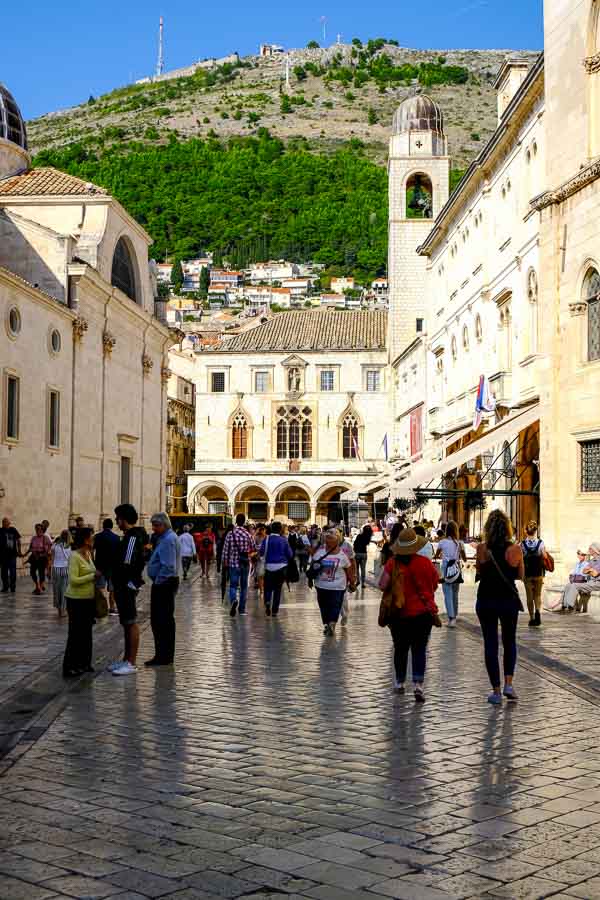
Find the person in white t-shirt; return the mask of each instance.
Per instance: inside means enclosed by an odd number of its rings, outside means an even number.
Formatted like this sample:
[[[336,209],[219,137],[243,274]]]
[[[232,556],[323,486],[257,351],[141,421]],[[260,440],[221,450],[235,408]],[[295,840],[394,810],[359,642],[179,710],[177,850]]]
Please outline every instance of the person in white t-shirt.
[[[53,605],[57,609],[59,617],[64,616],[66,609],[66,601],[65,594],[68,581],[68,569],[71,552],[70,546],[71,540],[70,532],[66,528],[55,541],[52,545],[51,554],[51,573],[53,589]]]
[[[195,542],[191,533],[189,525],[184,525],[182,533],[178,537],[181,555],[181,562],[183,574],[183,579],[186,580],[194,556],[196,552]]]
[[[335,626],[339,618],[348,582],[347,570],[351,568],[352,564],[346,552],[341,549],[341,535],[337,529],[332,528],[325,533],[325,545],[315,552],[312,559],[312,568],[315,573],[314,583],[317,591],[317,597],[323,624],[323,633],[330,636],[334,634]]]
[[[436,559],[442,559],[442,586],[447,614],[449,627],[455,627],[458,611],[459,590],[462,579],[460,572],[462,562],[467,561],[463,543],[459,539],[459,530],[456,522],[449,521],[446,528],[446,536],[437,543]],[[459,570],[456,575],[457,565]]]

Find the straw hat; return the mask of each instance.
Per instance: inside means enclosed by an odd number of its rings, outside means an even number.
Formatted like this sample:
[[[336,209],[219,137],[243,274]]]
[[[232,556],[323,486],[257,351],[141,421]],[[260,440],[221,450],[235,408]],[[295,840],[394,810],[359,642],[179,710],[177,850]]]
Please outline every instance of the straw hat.
[[[428,543],[427,537],[417,535],[415,531],[411,528],[405,528],[399,534],[396,540],[390,548],[394,556],[410,556],[414,555]]]

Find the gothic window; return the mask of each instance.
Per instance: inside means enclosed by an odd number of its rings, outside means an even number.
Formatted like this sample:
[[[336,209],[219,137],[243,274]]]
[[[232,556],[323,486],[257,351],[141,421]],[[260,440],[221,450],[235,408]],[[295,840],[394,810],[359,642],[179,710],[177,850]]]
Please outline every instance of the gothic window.
[[[133,261],[128,247],[124,238],[120,238],[116,245],[113,257],[111,279],[111,284],[119,289],[131,299],[136,302],[136,285]]]
[[[343,459],[355,459],[359,457],[359,428],[356,416],[349,411],[344,418],[342,427],[343,447]]]
[[[466,325],[463,327],[462,338],[463,347],[467,352],[469,349],[469,335],[467,326]]]
[[[600,274],[594,267],[588,270],[585,278],[583,288],[583,296],[588,305],[588,361],[594,361],[600,359]]]
[[[453,361],[457,360],[458,353],[457,346],[457,341],[455,336],[453,336],[451,342],[451,353]]]
[[[310,407],[282,406],[277,409],[277,424],[276,428],[277,454],[277,459],[312,459],[312,411]]]
[[[248,430],[246,417],[241,412],[236,414],[232,424],[232,459],[246,459],[248,455]]]
[[[477,342],[481,342],[483,334],[482,329],[482,322],[479,313],[476,318],[475,327],[475,331]]]

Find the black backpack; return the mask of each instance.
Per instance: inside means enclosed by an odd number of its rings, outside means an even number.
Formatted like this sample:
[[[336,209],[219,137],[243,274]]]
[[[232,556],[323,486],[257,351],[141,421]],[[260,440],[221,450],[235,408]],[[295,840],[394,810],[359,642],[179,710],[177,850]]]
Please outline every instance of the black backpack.
[[[534,548],[522,542],[522,547],[524,558],[525,577],[544,577],[544,562],[542,554],[539,553],[542,541],[538,540]]]

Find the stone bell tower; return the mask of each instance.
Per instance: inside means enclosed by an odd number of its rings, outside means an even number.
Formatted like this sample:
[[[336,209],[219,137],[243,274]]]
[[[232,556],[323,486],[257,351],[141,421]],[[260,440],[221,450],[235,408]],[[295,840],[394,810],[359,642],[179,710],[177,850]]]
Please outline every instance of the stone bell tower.
[[[405,99],[395,113],[389,151],[388,173],[389,181],[389,247],[388,268],[389,290],[389,328],[388,343],[392,362],[417,335],[417,320],[422,320],[425,327],[427,318],[425,291],[427,259],[416,254],[416,250],[432,229],[435,218],[448,199],[450,160],[447,154],[447,142],[443,128],[443,116],[439,107],[426,95],[418,95]]]

